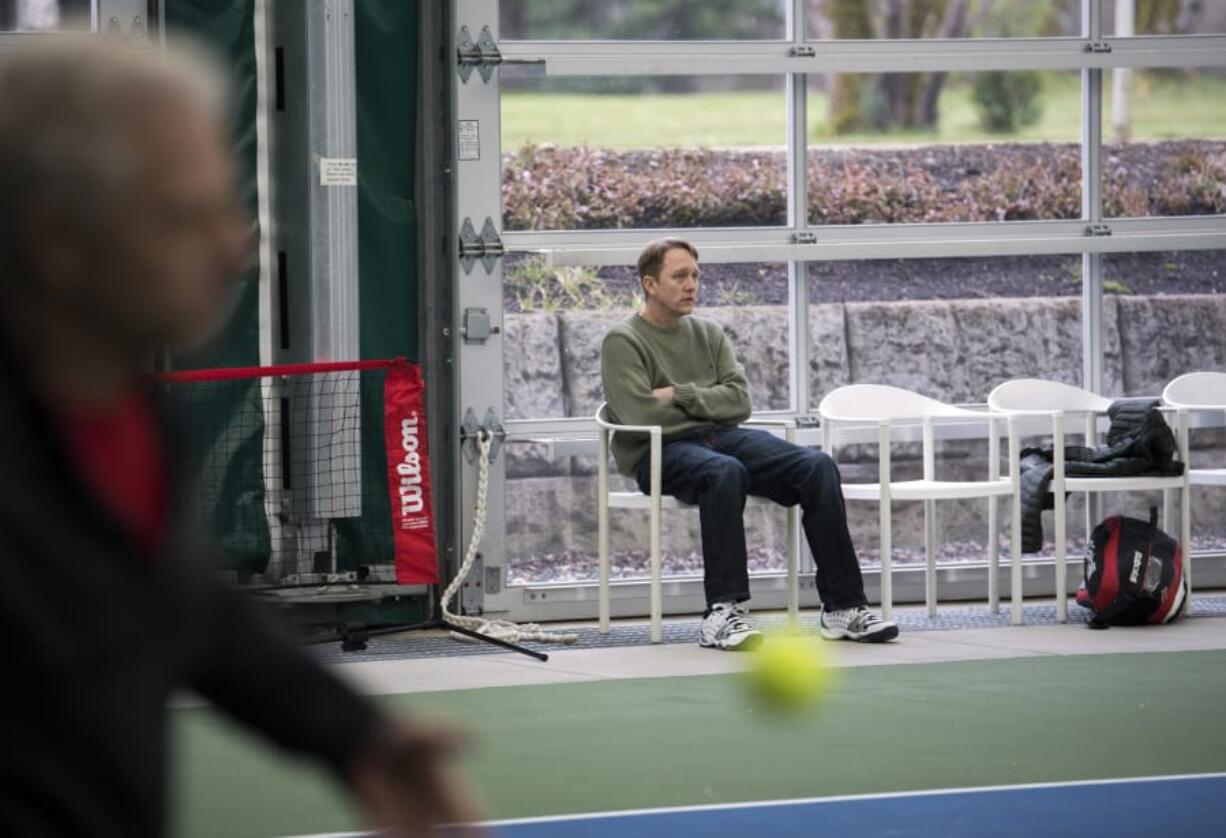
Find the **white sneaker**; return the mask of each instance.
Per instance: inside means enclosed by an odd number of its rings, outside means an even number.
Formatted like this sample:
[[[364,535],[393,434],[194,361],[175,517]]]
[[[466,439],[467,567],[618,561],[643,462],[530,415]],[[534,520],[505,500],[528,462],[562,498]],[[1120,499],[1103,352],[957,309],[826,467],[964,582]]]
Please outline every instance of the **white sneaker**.
[[[822,637],[832,640],[843,639],[869,643],[887,642],[896,638],[899,633],[898,627],[892,622],[884,620],[865,606],[831,611],[823,610],[820,619]]]
[[[720,602],[714,605],[701,623],[699,646],[739,651],[753,650],[761,645],[763,638],[762,634],[752,626],[746,607],[739,603]]]

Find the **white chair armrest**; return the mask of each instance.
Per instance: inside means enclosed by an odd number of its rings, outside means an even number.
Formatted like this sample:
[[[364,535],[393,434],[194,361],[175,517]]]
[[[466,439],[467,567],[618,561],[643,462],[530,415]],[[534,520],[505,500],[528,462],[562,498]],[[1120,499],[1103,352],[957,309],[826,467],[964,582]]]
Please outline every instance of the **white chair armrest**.
[[[1064,417],[1092,415],[1099,416],[1106,416],[1108,411],[1091,409],[1087,410],[1053,410],[1049,409],[1019,410],[1000,407],[994,408],[989,412],[997,416],[1023,418],[1051,418],[1058,414]]]
[[[662,436],[662,425],[637,425],[612,423],[602,417],[608,405],[602,403],[598,408],[594,417],[598,427],[608,431],[630,433],[644,433]]]
[[[797,423],[795,419],[782,419],[760,418],[751,417],[740,424],[749,425],[754,425],[773,426],[789,428],[797,428]]]
[[[886,419],[871,417],[850,419],[822,417],[822,423],[843,428],[878,428],[883,422],[892,427],[920,425],[927,421],[934,426],[982,423],[986,425],[990,419],[1006,421],[1013,417],[1051,417],[1053,411],[1039,411],[1017,412],[1001,410],[979,410],[972,416],[917,416],[893,417]]]
[[[627,425],[610,423],[597,419],[599,426],[607,430],[619,433],[642,433],[658,435],[662,435],[662,426],[656,425]]]
[[[740,424],[745,425],[753,425],[767,427],[780,427],[784,429],[784,437],[787,442],[794,442],[798,425],[795,419],[782,419],[760,418],[751,417]]]

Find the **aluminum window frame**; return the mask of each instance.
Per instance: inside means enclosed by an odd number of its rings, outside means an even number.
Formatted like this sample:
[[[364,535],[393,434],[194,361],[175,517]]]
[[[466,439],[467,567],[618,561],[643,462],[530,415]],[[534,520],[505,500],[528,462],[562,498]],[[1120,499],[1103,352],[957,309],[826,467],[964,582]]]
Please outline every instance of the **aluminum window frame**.
[[[737,75],[801,73],[854,73],[951,71],[1112,69],[1118,67],[1216,66],[1225,63],[1226,35],[1200,35],[1103,37],[1085,34],[1075,37],[840,40],[725,41],[508,41],[499,45],[505,62],[542,65],[546,76],[728,75],[732,61]]]
[[[1102,70],[1118,68],[1226,66],[1226,34],[1106,37],[1101,30],[1102,0],[1081,1],[1082,29],[1079,37],[870,40],[831,41],[807,38],[805,0],[790,0],[786,39],[763,41],[596,41],[498,40],[498,0],[456,0],[456,27],[467,22],[474,35],[483,24],[491,27],[504,63],[541,65],[545,76],[782,75],[786,78],[788,218],[786,225],[748,228],[646,228],[575,231],[507,231],[500,234],[507,253],[539,254],[555,265],[633,265],[644,240],[668,234],[688,237],[700,249],[704,262],[771,262],[788,264],[790,408],[775,415],[806,416],[813,401],[807,375],[810,353],[807,265],[809,261],[1068,254],[1082,255],[1083,384],[1096,391],[1102,390],[1102,253],[1226,249],[1226,216],[1184,216],[1102,219]],[[1079,70],[1081,77],[1082,218],[1066,220],[846,225],[815,225],[808,222],[806,87],[808,74],[1010,70]],[[542,590],[568,590],[563,599],[596,607],[582,584],[485,591],[486,609],[520,619],[541,619],[549,613]],[[580,446],[595,432],[591,418],[537,417],[506,422],[509,441],[570,440]],[[488,361],[465,360],[465,346],[457,346],[462,391],[466,376],[503,411],[502,344],[496,371]],[[500,126],[501,97],[495,73],[488,85],[477,81],[455,84],[461,120],[466,100],[481,101],[475,112],[487,125]],[[463,205],[471,189],[480,193],[480,206],[501,206],[499,177],[473,184],[460,177],[456,223],[475,212]],[[505,564],[500,554],[504,524],[501,507],[487,525],[485,568]],[[473,283],[457,270],[460,299]],[[495,136],[488,145],[500,160],[500,136]],[[501,265],[489,276],[501,287]],[[1091,234],[1091,225],[1105,225],[1105,233]]]

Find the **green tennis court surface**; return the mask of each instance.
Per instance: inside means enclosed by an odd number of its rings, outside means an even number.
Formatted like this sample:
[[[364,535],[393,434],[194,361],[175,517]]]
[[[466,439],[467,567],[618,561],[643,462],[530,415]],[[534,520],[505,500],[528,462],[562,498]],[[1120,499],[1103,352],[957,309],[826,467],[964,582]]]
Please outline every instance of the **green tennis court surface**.
[[[820,714],[793,722],[762,718],[746,703],[735,678],[727,675],[632,679],[387,696],[380,699],[397,710],[458,720],[477,737],[465,768],[485,800],[487,817],[505,819],[565,814],[910,791],[1226,771],[1226,650],[1030,658],[849,668]],[[258,836],[320,833],[361,828],[343,795],[322,772],[266,751],[208,709],[174,710],[178,750],[176,834],[183,836]]]

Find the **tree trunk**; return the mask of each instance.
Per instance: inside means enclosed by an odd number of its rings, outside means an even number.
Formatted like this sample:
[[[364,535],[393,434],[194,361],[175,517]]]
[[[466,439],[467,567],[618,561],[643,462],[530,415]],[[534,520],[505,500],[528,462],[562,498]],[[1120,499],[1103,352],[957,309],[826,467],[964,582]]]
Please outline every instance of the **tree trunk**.
[[[907,128],[935,128],[939,119],[939,96],[948,74],[939,73],[886,73],[866,86],[858,76],[838,75],[833,86],[831,101],[831,124],[836,135],[867,129]],[[887,5],[885,17],[880,20],[882,37],[892,39],[950,38],[966,34],[968,0],[895,0]],[[870,12],[871,4],[858,0],[830,0],[825,6],[836,38],[872,38],[876,35]],[[866,92],[875,91],[879,106],[866,113]]]
[[[944,70],[926,75],[919,104],[918,125],[927,128],[935,128],[939,122],[939,96],[948,75]],[[952,0],[946,9],[942,22],[935,35],[938,38],[952,38],[965,35],[967,24],[967,0]]]
[[[838,74],[831,90],[830,107],[830,123],[835,134],[850,133],[864,129],[862,109],[862,84],[859,76],[851,74]],[[835,39],[871,39],[874,34],[868,6],[863,0],[828,0],[826,7],[832,24]]]
[[[1126,143],[1131,137],[1131,99],[1132,71],[1126,68],[1117,68],[1112,71],[1112,127],[1115,143]],[[1133,0],[1115,0],[1115,36],[1126,37],[1134,35],[1135,9]]]

